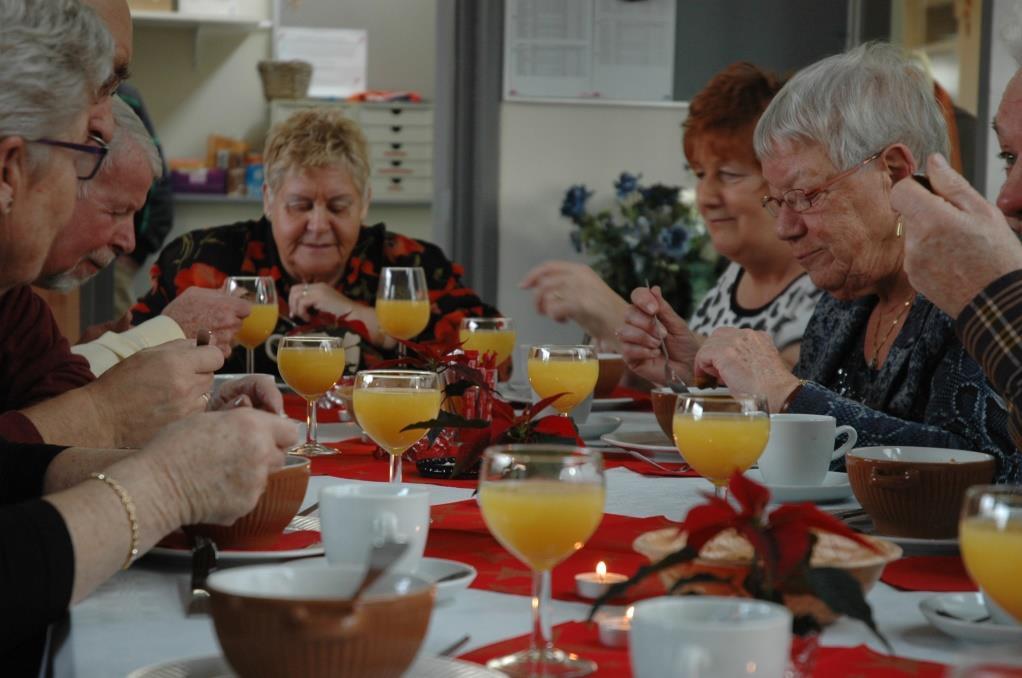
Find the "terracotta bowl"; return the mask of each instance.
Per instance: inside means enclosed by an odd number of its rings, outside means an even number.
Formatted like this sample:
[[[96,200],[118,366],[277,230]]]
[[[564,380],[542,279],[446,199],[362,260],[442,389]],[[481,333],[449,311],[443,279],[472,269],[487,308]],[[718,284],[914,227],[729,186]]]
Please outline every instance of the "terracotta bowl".
[[[716,537],[704,546],[696,560],[671,567],[658,573],[665,588],[669,589],[680,579],[703,573],[724,579],[726,583],[713,582],[687,585],[679,593],[695,593],[707,595],[749,596],[742,586],[754,553],[750,543],[731,529]],[[875,552],[837,535],[817,531],[817,542],[811,558],[812,566],[843,568],[861,584],[864,594],[868,593],[878,580],[886,564],[900,558],[903,552],[900,546],[881,538],[865,537],[880,550]],[[666,528],[641,534],[633,543],[633,549],[654,563],[685,545],[685,534],[674,528]],[[812,615],[822,624],[831,624],[837,617],[821,600],[810,594],[784,594],[785,605],[796,615]]]
[[[673,441],[673,420],[677,399],[677,394],[672,391],[669,387],[658,387],[651,390],[650,394],[652,407],[653,412],[660,427],[668,438]]]
[[[620,382],[625,372],[625,364],[623,358],[620,354],[606,353],[598,353],[599,365],[599,373],[596,385],[594,389],[594,396],[598,398],[608,397],[613,390]]]
[[[358,677],[399,678],[414,661],[429,624],[435,590],[432,584],[409,575],[388,575],[378,580],[360,600],[354,603],[349,598],[362,578],[362,567],[321,565],[294,566],[270,565],[234,568],[213,573],[208,580],[212,617],[219,643],[231,667],[243,678],[353,678]]]
[[[873,520],[877,533],[893,536],[936,539],[954,537],[957,533],[958,520],[967,488],[973,485],[991,483],[995,469],[995,462],[992,456],[983,453],[931,447],[877,447],[853,448],[846,457],[848,477],[855,496]]]
[[[268,548],[274,544],[298,511],[306,493],[310,471],[310,461],[305,457],[287,456],[284,468],[269,475],[266,488],[253,509],[230,526],[199,524],[184,527],[185,534],[208,536],[221,548]]]

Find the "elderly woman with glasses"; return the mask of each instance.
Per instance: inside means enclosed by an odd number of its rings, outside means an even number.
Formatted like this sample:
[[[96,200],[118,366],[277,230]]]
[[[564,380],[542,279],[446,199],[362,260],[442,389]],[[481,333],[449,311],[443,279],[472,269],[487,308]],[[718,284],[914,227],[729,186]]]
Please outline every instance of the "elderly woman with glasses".
[[[860,445],[916,445],[981,451],[996,457],[998,480],[1019,480],[1022,462],[1008,434],[1005,407],[955,336],[952,320],[913,289],[903,268],[904,246],[902,217],[892,209],[889,199],[893,184],[912,176],[921,160],[936,152],[947,154],[947,129],[926,76],[891,45],[871,44],[823,60],[799,72],[772,101],[757,125],[754,142],[770,190],[762,205],[776,217],[776,231],[817,286],[825,291],[804,334],[800,359],[791,371],[766,335],[751,330],[720,328],[702,344],[691,365],[696,375],[714,376],[733,390],[767,396],[771,412],[823,413],[857,429]],[[628,361],[654,366],[660,348],[655,305],[633,304],[622,332]]]

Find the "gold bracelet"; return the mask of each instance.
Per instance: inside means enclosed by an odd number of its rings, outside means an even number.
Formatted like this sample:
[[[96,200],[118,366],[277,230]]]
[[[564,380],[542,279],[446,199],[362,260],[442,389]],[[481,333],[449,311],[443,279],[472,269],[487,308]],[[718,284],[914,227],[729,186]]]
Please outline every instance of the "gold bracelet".
[[[102,472],[92,473],[90,477],[101,481],[108,485],[118,496],[126,512],[131,531],[131,544],[126,558],[121,570],[127,570],[139,554],[139,526],[134,503],[123,486],[114,479]]]

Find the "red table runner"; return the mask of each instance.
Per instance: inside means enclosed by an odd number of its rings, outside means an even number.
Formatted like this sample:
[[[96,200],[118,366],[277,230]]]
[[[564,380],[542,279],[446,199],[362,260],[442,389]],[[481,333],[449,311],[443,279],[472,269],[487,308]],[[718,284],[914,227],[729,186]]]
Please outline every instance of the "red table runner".
[[[978,589],[969,576],[960,556],[915,556],[903,558],[887,565],[881,577],[883,582],[898,589],[906,591],[960,592],[978,591]]]

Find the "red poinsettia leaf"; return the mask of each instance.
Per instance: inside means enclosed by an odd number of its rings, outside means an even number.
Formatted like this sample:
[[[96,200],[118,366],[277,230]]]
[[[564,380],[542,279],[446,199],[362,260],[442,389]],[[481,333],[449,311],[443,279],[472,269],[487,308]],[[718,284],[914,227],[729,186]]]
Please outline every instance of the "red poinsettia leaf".
[[[533,427],[533,432],[545,436],[572,441],[579,446],[584,445],[583,441],[578,437],[578,432],[571,418],[557,415],[551,415],[535,421]]]
[[[800,521],[792,521],[779,524],[771,524],[767,529],[768,538],[772,543],[772,550],[775,555],[772,573],[775,582],[783,582],[799,564],[803,562],[807,557],[812,544],[810,533],[805,524]]]
[[[515,417],[513,406],[505,401],[495,398],[492,402],[492,413],[494,421],[501,420],[505,420],[510,423]]]
[[[801,503],[797,504],[786,504],[772,511],[769,517],[769,526],[781,526],[787,523],[798,521],[807,528],[815,528],[819,530],[832,533],[849,539],[876,552],[881,550],[874,544],[836,518],[818,509],[815,505],[808,503]]]
[[[533,404],[522,413],[526,421],[530,421],[537,415],[559,398],[565,395],[568,395],[568,392],[561,392],[542,399],[536,403]]]
[[[761,516],[770,498],[769,490],[746,476],[740,471],[735,470],[732,474],[728,484],[729,490],[741,507],[741,516],[746,517],[757,517]]]
[[[710,540],[725,529],[738,526],[738,514],[730,504],[724,500],[716,497],[709,496],[706,504],[698,505],[690,509],[683,522],[681,528],[687,535],[686,544],[698,551]]]

